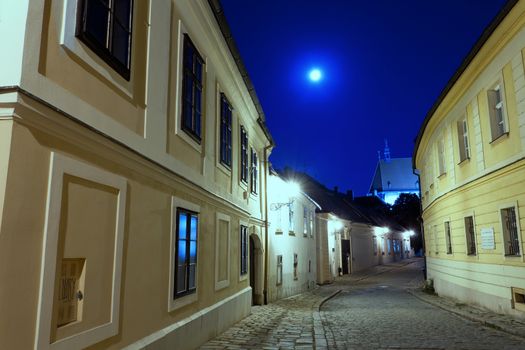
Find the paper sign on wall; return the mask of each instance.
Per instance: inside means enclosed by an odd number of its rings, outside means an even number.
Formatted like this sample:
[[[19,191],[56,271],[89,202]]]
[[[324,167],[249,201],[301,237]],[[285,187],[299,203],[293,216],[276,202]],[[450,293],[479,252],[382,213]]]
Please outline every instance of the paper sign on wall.
[[[481,231],[481,248],[485,250],[494,250],[495,248],[494,232],[493,228],[482,228]]]

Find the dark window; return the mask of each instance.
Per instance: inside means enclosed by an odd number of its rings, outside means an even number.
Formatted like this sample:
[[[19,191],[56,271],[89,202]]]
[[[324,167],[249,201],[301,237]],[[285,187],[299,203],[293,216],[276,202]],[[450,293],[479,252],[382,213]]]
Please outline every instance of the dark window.
[[[283,259],[282,255],[278,255],[277,258],[277,269],[276,284],[277,286],[282,285],[282,281],[283,265]]]
[[[221,109],[220,116],[221,114],[220,133],[220,162],[226,166],[231,167],[232,151],[232,108],[229,102],[226,98],[224,94],[221,94]]]
[[[240,175],[241,179],[244,183],[248,183],[248,174],[249,170],[248,157],[248,138],[247,133],[244,127],[242,125],[240,128],[240,163],[241,161],[240,168]]]
[[[240,245],[241,249],[240,254],[240,274],[243,275],[247,274],[247,263],[248,255],[247,257],[248,251],[248,229],[246,226],[242,225],[240,227]]]
[[[183,68],[183,80],[182,103],[182,129],[189,133],[196,141],[200,142],[201,140],[202,97],[203,63],[204,62],[188,35],[185,34],[184,39]]]
[[[79,21],[77,25],[77,37],[108,63],[112,67],[128,81],[130,77],[132,26],[133,0],[82,0],[80,4]]]
[[[174,298],[194,292],[196,288],[197,245],[198,231],[198,214],[184,209],[178,208],[177,213],[176,251],[176,266],[174,279],[176,286],[174,289]]]
[[[449,220],[444,223],[445,233],[446,245],[447,250],[447,254],[452,254],[451,232],[450,224]]]
[[[518,231],[516,214],[514,206],[509,208],[501,209],[501,214],[503,227],[504,245],[505,255],[510,256],[519,256],[520,254]]]
[[[257,193],[258,167],[258,159],[257,154],[252,147],[251,152],[251,192],[255,194]]]
[[[469,216],[464,218],[465,225],[465,229],[467,248],[467,254],[470,255],[476,255],[476,249],[475,234],[474,221],[472,216]]]

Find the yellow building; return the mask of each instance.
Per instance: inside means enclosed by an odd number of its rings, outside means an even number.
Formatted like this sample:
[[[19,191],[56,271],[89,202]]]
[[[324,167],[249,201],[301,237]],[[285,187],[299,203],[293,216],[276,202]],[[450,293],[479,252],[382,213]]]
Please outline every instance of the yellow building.
[[[525,317],[525,263],[524,259],[525,197],[525,1],[509,1],[485,31],[428,114],[418,136],[414,153],[414,166],[420,173],[420,178],[428,275],[438,294],[449,296],[464,302],[481,305],[495,311]]]
[[[194,0],[157,0],[105,2],[94,0],[1,0],[0,5],[0,185],[0,349],[88,349],[194,348],[250,313],[251,303],[263,303],[266,278],[261,254],[265,241],[267,160],[273,144],[264,122],[264,115],[234,45],[218,1]]]

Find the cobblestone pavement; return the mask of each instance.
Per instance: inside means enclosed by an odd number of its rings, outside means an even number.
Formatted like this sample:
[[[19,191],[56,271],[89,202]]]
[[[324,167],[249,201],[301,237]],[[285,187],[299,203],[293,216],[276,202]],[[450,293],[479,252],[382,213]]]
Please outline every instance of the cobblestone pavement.
[[[321,317],[326,333],[328,349],[525,349],[525,340],[484,326],[479,323],[464,319],[433,305],[423,302],[406,291],[407,287],[418,285],[421,281],[421,266],[417,263],[400,267],[363,279],[357,283],[342,279],[336,283],[343,291],[325,303],[321,310]]]
[[[525,340],[485,326],[484,320],[498,321],[500,326],[515,325],[518,334],[525,324],[478,309],[458,305],[451,300],[421,293],[418,288],[422,284],[421,259],[375,267],[367,271],[338,279],[335,283],[267,305],[253,307],[252,314],[229,329],[218,337],[203,345],[202,349],[393,349],[525,349]]]

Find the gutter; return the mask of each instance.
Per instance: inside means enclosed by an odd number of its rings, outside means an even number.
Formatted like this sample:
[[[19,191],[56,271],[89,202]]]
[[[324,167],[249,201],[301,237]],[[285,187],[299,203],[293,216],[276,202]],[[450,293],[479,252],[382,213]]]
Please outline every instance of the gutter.
[[[268,271],[269,259],[269,219],[268,192],[267,188],[269,167],[268,152],[274,145],[270,142],[271,143],[264,148],[264,161],[265,165],[264,176],[265,195],[264,202],[265,213],[264,226],[265,231],[264,244],[264,266],[263,289],[263,302],[265,305],[268,304],[268,293],[269,275]]]
[[[429,122],[440,105],[444,100],[452,88],[469,66],[484,45],[513,8],[520,0],[508,0],[503,7],[490,23],[484,30],[470,51],[464,59],[459,67],[443,89],[438,98],[426,115],[422,125],[415,140],[414,139],[415,145],[412,157],[413,168],[416,169],[416,154],[420,144],[422,136]]]

